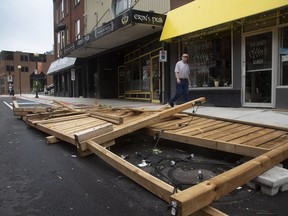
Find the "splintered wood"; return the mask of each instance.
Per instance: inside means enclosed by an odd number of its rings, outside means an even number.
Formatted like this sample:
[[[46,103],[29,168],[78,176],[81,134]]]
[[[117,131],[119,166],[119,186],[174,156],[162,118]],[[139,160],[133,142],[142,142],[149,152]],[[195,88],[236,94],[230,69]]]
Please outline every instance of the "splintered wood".
[[[47,143],[51,144],[63,141],[76,145],[80,155],[84,156],[94,153],[115,168],[151,192],[172,205],[178,215],[226,215],[210,206],[211,203],[261,174],[278,163],[288,158],[288,129],[239,121],[194,114],[179,113],[194,106],[205,102],[205,98],[200,98],[172,108],[166,105],[154,110],[146,110],[142,108],[110,108],[102,109],[96,108],[79,110],[61,102],[54,101],[54,105],[47,107],[30,107],[23,108],[13,100],[14,114],[25,118],[27,124],[48,134]],[[217,150],[248,156],[254,159],[197,185],[174,194],[174,187],[154,177],[109,151],[106,147],[115,145],[115,139],[141,129],[154,137],[155,134],[161,138]]]

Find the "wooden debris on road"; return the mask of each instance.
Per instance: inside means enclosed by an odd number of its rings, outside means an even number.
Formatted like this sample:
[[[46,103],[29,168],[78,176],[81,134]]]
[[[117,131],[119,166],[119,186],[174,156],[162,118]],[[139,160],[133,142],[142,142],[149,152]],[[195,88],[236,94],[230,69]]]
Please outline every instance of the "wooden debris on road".
[[[172,108],[165,105],[154,111],[132,108],[81,109],[80,111],[62,103],[56,103],[57,108],[43,109],[43,112],[26,114],[26,120],[27,124],[50,135],[46,138],[47,142],[52,144],[60,140],[76,145],[80,156],[84,156],[94,153],[115,168],[142,186],[170,204],[174,203],[175,209],[179,215],[226,215],[208,205],[266,171],[278,163],[288,158],[288,129],[277,127],[201,115],[179,113],[205,101],[205,98],[200,98]],[[256,158],[188,189],[175,193],[174,187],[156,178],[111,152],[106,148],[115,144],[115,139],[141,129],[152,135],[156,134],[160,138],[166,139],[202,147],[244,155]],[[13,102],[14,112],[20,108],[17,102]]]

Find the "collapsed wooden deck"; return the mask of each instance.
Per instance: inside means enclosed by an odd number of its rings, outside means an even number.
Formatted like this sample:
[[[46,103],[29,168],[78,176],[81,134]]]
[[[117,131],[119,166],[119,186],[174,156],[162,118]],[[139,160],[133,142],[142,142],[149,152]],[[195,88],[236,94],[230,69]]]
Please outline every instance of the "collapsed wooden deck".
[[[76,145],[80,154],[94,153],[124,174],[162,199],[172,204],[179,215],[203,214],[210,215],[225,215],[214,208],[208,206],[209,204],[261,174],[278,163],[288,158],[288,129],[211,117],[194,114],[178,114],[182,111],[192,107],[198,102],[203,103],[206,98],[201,98],[173,108],[165,109],[161,109],[150,112],[134,109],[114,109],[78,111],[72,108],[69,112],[61,113],[58,109],[56,113],[44,111],[43,113],[29,114],[25,117],[27,124],[44,132],[51,136],[48,140],[61,140]],[[189,144],[248,156],[256,158],[231,170],[202,183],[173,195],[175,189],[170,185],[156,178],[136,167],[109,151],[106,147],[113,145],[116,138],[143,128],[150,134],[159,136],[161,138]],[[55,139],[51,139],[52,135]],[[62,107],[67,109],[67,106]]]

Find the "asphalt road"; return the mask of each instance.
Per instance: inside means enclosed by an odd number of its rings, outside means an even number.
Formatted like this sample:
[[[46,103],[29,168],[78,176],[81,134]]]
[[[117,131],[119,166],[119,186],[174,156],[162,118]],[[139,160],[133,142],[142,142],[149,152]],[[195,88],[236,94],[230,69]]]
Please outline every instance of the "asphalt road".
[[[12,110],[3,102],[12,103],[11,98],[0,97],[0,207],[0,216],[32,215],[50,216],[68,216],[121,215],[169,215],[167,208],[168,204],[158,198],[112,168],[107,164],[96,156],[90,156],[86,158],[72,157],[77,154],[75,147],[66,143],[60,143],[52,145],[47,145],[45,141],[45,134],[32,128],[27,128],[25,122],[14,116]]]
[[[48,146],[45,141],[46,134],[32,128],[27,128],[25,122],[14,116],[12,110],[7,106],[13,101],[8,97],[0,97],[0,216],[39,216],[69,216],[108,216],[113,215],[138,216],[151,216],[170,215],[169,205],[111,167],[95,155],[84,158],[75,157],[77,153],[73,145],[62,142]],[[160,178],[164,181],[184,186],[187,182],[192,185],[196,182],[195,178],[199,169],[209,178],[223,172],[225,168],[231,168],[237,165],[237,161],[242,160],[243,156],[228,154],[186,145],[161,139],[157,146],[162,152],[160,156],[151,155],[151,150],[155,144],[154,138],[139,134],[133,134],[120,138],[110,150],[119,155],[128,155],[127,161],[135,165],[141,163],[141,159],[134,153],[139,152],[150,160],[152,164],[157,164],[158,171],[154,165],[142,168],[151,174]],[[252,190],[244,185],[239,189],[235,190],[211,205],[225,213],[235,216],[273,215],[286,216],[288,212],[286,205],[288,198],[288,192],[280,192],[274,196],[263,195],[260,190]],[[170,165],[170,158],[187,158],[191,153],[195,154],[195,161],[185,162],[177,162],[175,166]],[[288,169],[288,160],[282,164]],[[17,99],[18,103],[25,101]]]

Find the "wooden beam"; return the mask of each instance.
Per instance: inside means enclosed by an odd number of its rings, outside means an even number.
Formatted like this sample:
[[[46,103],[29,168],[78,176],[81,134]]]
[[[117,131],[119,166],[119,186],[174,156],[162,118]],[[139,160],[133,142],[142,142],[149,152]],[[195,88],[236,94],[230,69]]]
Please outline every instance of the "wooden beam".
[[[36,114],[29,114],[26,116],[28,121],[29,119],[30,121],[35,120],[45,120],[54,118],[59,117],[68,116],[77,115],[80,113],[78,112],[73,112],[66,110],[56,110],[56,111],[40,113]]]
[[[59,122],[63,122],[77,119],[81,119],[81,118],[89,116],[89,114],[83,114],[79,113],[76,115],[67,115],[69,116],[65,115],[60,117],[48,119],[46,120],[35,120],[30,121],[30,123],[35,125],[38,124],[47,124]],[[29,119],[28,120],[29,122]]]
[[[90,140],[87,144],[88,149],[116,169],[146,189],[165,201],[169,203],[170,197],[174,191],[174,187],[166,183],[135,166],[113,153],[96,143]],[[191,215],[193,216],[199,216],[197,215],[206,216],[225,216],[227,215],[214,208],[210,206],[205,207]]]
[[[54,144],[61,141],[54,136],[49,136],[47,137],[46,138],[46,143],[49,144]]]
[[[207,100],[203,97],[188,102],[170,109],[159,112],[142,118],[137,121],[129,122],[131,123],[124,124],[112,131],[97,137],[97,138],[93,139],[93,141],[99,144],[105,143],[109,141],[117,138],[124,135],[135,131],[145,127],[156,123],[164,119],[184,110],[188,109],[192,107],[197,103],[203,103]],[[83,151],[87,150],[86,144],[85,143],[81,143],[80,147],[81,151]]]
[[[271,168],[277,164],[288,158],[288,143],[286,143],[282,146],[268,152],[232,169],[190,188],[175,194],[171,196],[171,202],[173,201],[177,202],[178,214],[181,215],[189,215],[210,204],[221,197],[255,178]]]
[[[96,137],[102,134],[107,133],[111,131],[113,131],[113,125],[110,123],[107,123],[91,128],[81,131],[78,132],[74,134],[75,140],[79,143],[80,143],[86,140],[90,139],[94,137]]]
[[[18,108],[19,108],[19,106],[16,100],[14,100],[12,101],[13,105],[13,109]]]
[[[110,122],[111,122],[118,125],[123,124],[123,118],[118,116],[115,116],[103,113],[91,113],[91,115],[89,116],[93,117],[103,120]]]
[[[53,101],[53,102],[62,106],[69,109],[69,110],[77,112],[78,110],[73,108],[66,104],[60,101],[54,100]]]

